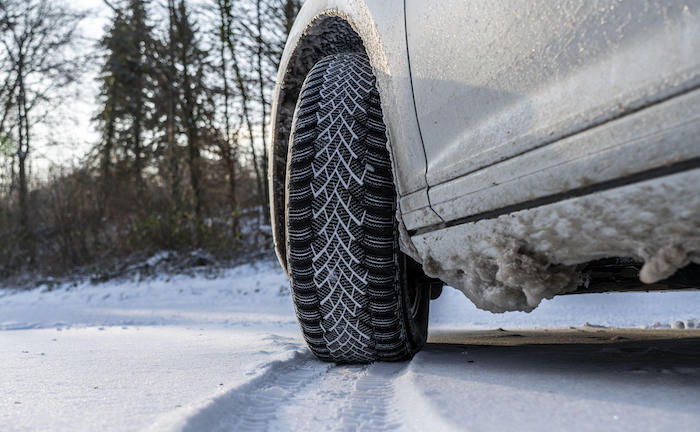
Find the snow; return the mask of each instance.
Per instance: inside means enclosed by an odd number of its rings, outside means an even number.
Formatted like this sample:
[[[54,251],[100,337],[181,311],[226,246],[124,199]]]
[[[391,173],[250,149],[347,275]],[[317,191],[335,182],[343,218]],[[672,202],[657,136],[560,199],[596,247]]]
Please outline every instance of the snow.
[[[412,238],[427,274],[437,277],[460,290],[480,308],[494,312],[517,311],[532,311],[544,300],[576,288],[585,278],[585,274],[578,277],[576,265],[608,257],[628,257],[644,263],[640,274],[642,283],[652,283],[662,280],[690,262],[700,262],[700,194],[696,193],[700,178],[700,170],[692,170],[531,208],[472,223],[465,223],[417,235]]]
[[[574,326],[651,329],[664,328],[671,328],[678,322],[682,322],[688,329],[700,328],[700,291],[652,292],[638,292],[566,295],[543,301],[539,307],[531,312],[510,312],[503,314],[495,314],[475,308],[470,302],[465,299],[463,293],[450,287],[445,287],[441,296],[437,301],[431,303],[430,319],[431,329],[482,329],[505,328],[513,329],[536,328],[567,328]]]
[[[165,276],[146,281],[130,280],[112,281],[97,285],[86,282],[80,284],[55,287],[42,286],[35,290],[8,295],[0,291],[0,300],[2,307],[0,314],[0,330],[56,327],[60,329],[74,327],[136,325],[198,325],[245,326],[264,323],[289,324],[295,323],[286,277],[271,259],[254,264],[247,264],[212,275],[201,273],[195,278],[185,275],[169,277]]]
[[[410,362],[351,366],[338,366],[317,361],[305,347],[296,324],[285,275],[274,260],[268,259],[212,274],[202,272],[193,276],[160,276],[147,280],[129,280],[42,287],[29,291],[0,289],[0,431],[57,430],[85,431],[104,430],[196,431],[207,430],[511,430],[698,430],[700,418],[700,292],[624,293],[562,296],[544,302],[532,313],[493,314],[476,309],[459,291],[446,287],[439,299],[431,303],[431,343]]]

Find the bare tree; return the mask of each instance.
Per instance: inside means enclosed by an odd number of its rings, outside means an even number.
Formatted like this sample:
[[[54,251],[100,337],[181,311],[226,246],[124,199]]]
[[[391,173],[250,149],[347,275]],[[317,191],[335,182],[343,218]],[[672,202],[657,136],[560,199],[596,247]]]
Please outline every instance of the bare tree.
[[[241,60],[239,58],[236,40],[236,34],[234,26],[234,22],[236,18],[233,12],[233,0],[217,0],[217,6],[219,10],[221,18],[222,34],[229,52],[235,81],[240,99],[242,115],[247,130],[252,158],[252,163],[255,173],[258,198],[261,202],[265,202],[263,181],[265,182],[260,171],[260,165],[257,154],[255,139],[255,131],[253,118],[251,110],[251,100],[247,83],[247,78],[243,73]]]
[[[75,81],[79,66],[74,60],[71,49],[76,39],[75,35],[77,26],[85,15],[75,12],[60,0],[0,0],[0,25],[5,35],[2,40],[5,55],[12,65],[6,81],[10,83],[9,91],[16,96],[16,101],[10,102],[6,101],[6,107],[15,109],[16,153],[18,168],[20,223],[23,233],[28,243],[30,236],[28,202],[28,176],[26,163],[31,147],[31,129],[41,118],[33,119],[33,111],[40,105],[46,107],[48,102],[55,101],[58,94],[56,90]],[[3,119],[8,117],[8,109],[3,114]]]
[[[283,47],[297,13],[301,5],[300,0],[257,0],[239,1],[234,9],[234,0],[217,0],[217,5],[221,18],[223,37],[229,49],[233,73],[238,92],[243,118],[248,134],[257,182],[259,200],[263,206],[265,221],[269,222],[268,166],[267,146],[270,105],[270,99]],[[262,149],[259,162],[256,147],[257,133]],[[254,86],[254,90],[247,89],[249,84]]]
[[[207,104],[207,94],[209,90],[206,81],[206,76],[208,68],[208,55],[201,47],[201,33],[192,12],[185,0],[179,0],[172,12],[174,19],[174,47],[177,54],[177,71],[176,78],[180,92],[178,113],[181,127],[186,139],[187,157],[190,185],[192,191],[194,212],[198,225],[203,222],[204,202],[202,183],[201,163],[202,152],[206,151],[205,144],[207,133],[203,127],[206,121],[211,115],[210,108]],[[196,233],[200,233],[198,227]]]
[[[263,12],[262,5],[262,0],[256,0],[256,8],[255,33],[256,49],[255,56],[258,82],[259,100],[261,112],[261,137],[263,145],[262,148],[262,173],[264,181],[263,196],[265,221],[269,224],[269,195],[267,177],[268,179],[268,163],[266,126],[268,121],[267,115],[269,103],[266,95],[266,85],[270,81],[266,79],[263,63],[265,44],[264,42],[262,16]]]
[[[13,108],[16,101],[16,91],[18,82],[13,73],[14,65],[5,50],[0,50],[0,76],[5,78],[0,90],[0,156],[4,162],[1,168],[0,178],[3,182],[1,186],[7,189],[8,196],[13,192],[14,186],[14,177],[15,154],[14,145],[10,130],[13,126],[14,120],[13,116],[15,112]],[[4,38],[8,36],[8,32],[5,26],[0,23],[0,38]]]
[[[237,231],[236,225],[238,209],[238,202],[236,190],[236,166],[238,154],[238,135],[240,128],[236,128],[234,137],[232,133],[230,106],[231,102],[231,92],[228,67],[227,44],[228,18],[225,13],[224,9],[220,7],[218,29],[220,56],[220,69],[222,84],[223,106],[224,138],[221,142],[219,153],[226,168],[229,182],[229,196],[231,212],[233,219],[233,231]]]

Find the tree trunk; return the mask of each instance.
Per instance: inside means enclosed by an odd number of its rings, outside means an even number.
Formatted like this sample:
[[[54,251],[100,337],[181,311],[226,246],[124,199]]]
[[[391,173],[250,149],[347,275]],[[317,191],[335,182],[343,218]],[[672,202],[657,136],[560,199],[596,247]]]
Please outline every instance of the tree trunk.
[[[180,173],[179,157],[175,135],[175,113],[176,95],[173,87],[173,83],[176,78],[175,55],[175,45],[174,41],[175,35],[175,7],[174,0],[168,0],[169,24],[169,51],[168,55],[169,59],[167,84],[168,88],[167,131],[168,156],[170,167],[169,171],[170,187],[175,213],[178,214],[181,210]]]
[[[236,157],[237,153],[232,140],[231,132],[229,106],[230,92],[228,77],[228,66],[225,51],[225,42],[226,38],[225,31],[225,18],[222,11],[220,32],[221,42],[221,49],[220,53],[221,59],[221,71],[223,82],[224,110],[224,114],[225,134],[222,151],[222,157],[226,166],[227,172],[229,179],[229,194],[232,223],[232,229],[235,234],[237,232],[238,206],[236,190]]]
[[[28,253],[31,261],[33,261],[34,255],[33,240],[29,221],[28,200],[28,178],[26,166],[26,160],[29,153],[30,138],[27,114],[26,99],[24,76],[24,54],[20,49],[17,62],[17,73],[19,90],[17,102],[18,120],[18,149],[17,153],[19,172],[19,184],[18,188],[19,202],[19,214],[22,243],[25,249]]]
[[[134,167],[137,184],[137,192],[140,197],[144,191],[143,171],[144,167],[143,154],[143,144],[142,140],[144,117],[144,90],[146,85],[145,80],[145,70],[144,53],[147,47],[145,45],[147,31],[143,11],[140,7],[134,7],[135,13],[134,19],[135,23],[137,57],[136,68],[137,79],[136,86],[134,90],[135,99],[134,104],[132,132],[134,159]]]
[[[115,127],[114,100],[114,88],[111,87],[108,102],[108,116],[105,143],[102,150],[102,164],[101,168],[102,174],[102,194],[100,207],[100,212],[104,216],[107,206],[107,201],[108,201],[112,191],[112,180],[111,159],[114,142]]]
[[[253,159],[253,166],[256,178],[258,200],[260,204],[264,204],[265,200],[263,187],[257,153],[255,146],[255,140],[253,130],[253,126],[250,114],[248,93],[245,84],[245,79],[242,73],[238,62],[236,48],[233,39],[233,31],[231,25],[232,18],[230,0],[219,0],[218,3],[222,19],[222,25],[224,26],[225,41],[231,55],[231,61],[237,87],[241,97],[241,105],[243,117],[249,136],[250,147]]]
[[[266,132],[267,116],[267,102],[265,94],[265,81],[262,61],[263,55],[263,45],[262,24],[261,17],[262,13],[261,8],[261,0],[256,0],[256,28],[257,50],[256,55],[260,102],[261,106],[261,129],[263,149],[262,158],[263,194],[263,213],[265,222],[269,225],[270,221],[268,180],[268,158]]]
[[[235,236],[238,230],[238,205],[236,191],[236,163],[235,154],[228,145],[228,143],[224,143],[227,147],[222,150],[222,159],[225,165],[228,177],[229,189],[229,195],[232,223],[232,230]]]
[[[251,151],[253,159],[253,165],[256,178],[258,197],[260,204],[264,204],[265,200],[257,153],[255,146],[254,130],[250,114],[248,94],[245,85],[244,78],[241,72],[236,55],[235,47],[229,37],[227,41],[232,58],[232,65],[234,72],[236,81],[241,97],[242,111],[248,132]]]
[[[184,101],[183,114],[187,132],[188,150],[188,160],[190,175],[190,180],[194,198],[194,210],[198,226],[197,233],[202,219],[202,207],[199,164],[200,153],[199,142],[199,133],[195,116],[196,104],[192,90],[192,83],[190,77],[190,60],[188,57],[188,52],[190,47],[187,37],[182,37],[181,56],[180,60],[183,68],[182,72],[183,82],[182,82]],[[180,20],[183,27],[187,18],[185,10],[184,3],[180,2]],[[196,241],[199,242],[199,236]]]
[[[133,121],[133,139],[134,163],[135,176],[137,183],[137,190],[139,194],[143,193],[144,186],[143,181],[143,170],[142,147],[142,132],[143,110],[143,99],[140,90],[143,88],[139,84],[139,93],[137,97],[135,111]]]

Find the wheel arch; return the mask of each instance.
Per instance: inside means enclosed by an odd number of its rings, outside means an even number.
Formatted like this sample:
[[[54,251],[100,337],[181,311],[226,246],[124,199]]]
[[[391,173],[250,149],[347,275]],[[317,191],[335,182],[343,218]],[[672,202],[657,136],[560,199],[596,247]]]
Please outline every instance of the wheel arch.
[[[397,153],[392,143],[389,150],[392,155],[396,184],[400,196],[424,188],[425,160],[414,111],[408,66],[402,2],[398,11],[396,4],[387,5],[383,0],[308,0],[299,12],[289,36],[280,62],[271,111],[271,138],[268,144],[269,164],[269,187],[272,230],[276,253],[283,268],[287,271],[284,217],[286,204],[285,193],[285,184],[289,142],[294,111],[301,87],[307,74],[316,63],[325,56],[345,52],[364,52],[369,58],[375,73],[388,127],[389,142],[410,142],[410,150]],[[409,162],[419,154],[422,162],[421,176],[407,179],[399,175],[397,155]],[[407,235],[402,235],[402,249],[413,248]],[[411,169],[402,171],[416,173],[414,161]]]

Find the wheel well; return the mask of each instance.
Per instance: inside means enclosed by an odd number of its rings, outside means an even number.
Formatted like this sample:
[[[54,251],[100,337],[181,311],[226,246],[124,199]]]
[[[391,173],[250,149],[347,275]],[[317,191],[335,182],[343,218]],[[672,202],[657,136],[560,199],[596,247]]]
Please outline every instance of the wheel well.
[[[285,194],[285,184],[288,146],[295,107],[303,83],[309,71],[322,58],[333,54],[347,52],[365,52],[364,44],[349,22],[337,15],[328,14],[316,18],[305,30],[292,53],[279,91],[274,122],[275,126],[272,144],[271,190],[274,195],[274,225],[277,252],[286,269],[286,236],[284,224],[284,217],[286,205]]]

